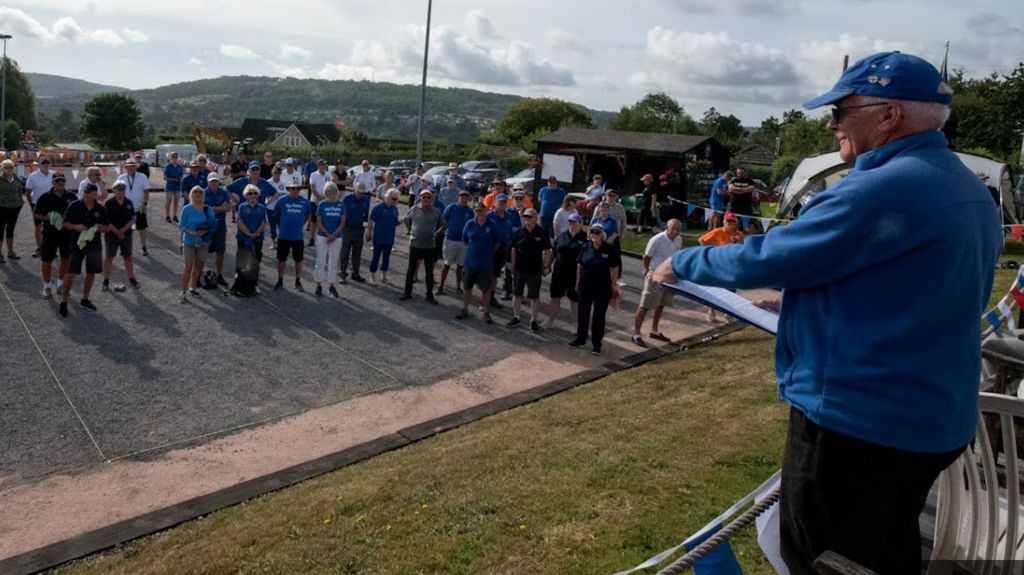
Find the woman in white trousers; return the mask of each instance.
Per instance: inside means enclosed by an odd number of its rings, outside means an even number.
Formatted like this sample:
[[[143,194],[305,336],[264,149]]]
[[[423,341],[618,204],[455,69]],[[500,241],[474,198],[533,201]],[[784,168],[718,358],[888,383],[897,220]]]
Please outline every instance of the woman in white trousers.
[[[343,204],[339,199],[339,190],[336,184],[332,182],[327,182],[324,187],[326,199],[320,202],[317,207],[315,244],[316,258],[314,274],[314,280],[317,285],[315,292],[316,297],[323,297],[323,282],[327,280],[330,295],[334,297],[340,297],[334,285],[338,278],[338,267],[342,242],[341,237],[344,226],[344,209]]]

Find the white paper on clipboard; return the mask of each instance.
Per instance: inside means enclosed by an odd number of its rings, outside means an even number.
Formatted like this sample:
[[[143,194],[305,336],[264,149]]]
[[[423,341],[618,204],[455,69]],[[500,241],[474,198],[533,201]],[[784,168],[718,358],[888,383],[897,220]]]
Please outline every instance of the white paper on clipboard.
[[[573,180],[575,157],[570,155],[544,154],[543,159],[541,178],[544,182],[549,176],[553,175],[561,182],[571,183]]]
[[[775,335],[777,331],[779,315],[772,311],[757,307],[749,300],[726,289],[701,285],[685,280],[681,280],[674,283],[663,283],[663,287],[704,304],[754,326]]]

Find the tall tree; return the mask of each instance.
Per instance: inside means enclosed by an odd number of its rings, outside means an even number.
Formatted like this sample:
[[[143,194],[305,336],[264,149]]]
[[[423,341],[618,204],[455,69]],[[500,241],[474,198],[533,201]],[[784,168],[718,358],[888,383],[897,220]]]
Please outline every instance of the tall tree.
[[[495,133],[496,139],[507,144],[517,146],[528,152],[533,151],[536,139],[561,127],[573,126],[588,128],[596,127],[591,117],[574,105],[561,100],[549,98],[536,98],[524,100],[510,107],[499,123]]]
[[[1024,63],[1020,63],[1009,75],[993,74],[985,78],[969,79],[964,78],[962,71],[958,71],[949,79],[954,91],[951,116],[946,125],[945,131],[955,149],[984,149],[1000,160],[1012,161],[1019,158],[1021,130],[1024,126]]]
[[[27,78],[14,60],[7,58],[3,66],[6,77],[6,96],[5,107],[6,119],[15,121],[22,130],[33,130],[37,128],[37,122],[35,108],[35,96]]]
[[[703,114],[700,124],[701,131],[706,135],[714,137],[735,152],[741,148],[747,133],[743,127],[740,119],[733,115],[724,116],[717,111],[715,107],[711,107]]]
[[[108,93],[95,96],[85,105],[81,125],[81,132],[88,138],[96,142],[101,148],[115,150],[132,148],[145,135],[145,127],[142,121],[141,113],[134,99],[124,94]]]
[[[664,93],[649,93],[632,106],[623,106],[617,115],[610,120],[609,125],[611,129],[643,132],[666,133],[681,133],[694,134],[698,132],[698,127],[693,118],[688,115],[677,101]]]

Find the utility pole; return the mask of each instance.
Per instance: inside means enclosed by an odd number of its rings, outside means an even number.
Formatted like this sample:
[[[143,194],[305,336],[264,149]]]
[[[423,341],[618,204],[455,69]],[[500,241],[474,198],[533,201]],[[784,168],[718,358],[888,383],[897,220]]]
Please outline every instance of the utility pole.
[[[421,90],[419,106],[419,111],[417,141],[416,166],[419,166],[423,160],[423,139],[426,89],[429,47],[430,30],[431,24],[432,0],[428,0],[428,6],[425,41],[422,78]]]
[[[6,150],[5,130],[6,126],[6,78],[8,74],[8,64],[6,54],[6,49],[7,41],[12,39],[12,35],[6,34],[0,34],[0,39],[3,43],[3,59],[0,65],[2,68],[2,77],[0,77],[0,149]]]

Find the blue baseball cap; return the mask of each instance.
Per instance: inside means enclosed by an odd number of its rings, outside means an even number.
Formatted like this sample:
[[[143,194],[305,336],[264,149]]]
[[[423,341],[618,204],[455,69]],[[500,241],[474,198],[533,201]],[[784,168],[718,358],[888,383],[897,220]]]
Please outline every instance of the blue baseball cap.
[[[810,109],[832,104],[841,99],[854,94],[899,100],[929,102],[949,105],[952,99],[952,90],[940,73],[932,64],[917,56],[897,52],[876,53],[855,63],[844,72],[831,90],[804,103],[805,108]]]
[[[508,199],[507,195],[503,194],[498,194],[496,197],[496,201],[501,202],[506,201],[506,203]]]
[[[248,165],[248,169],[258,169],[261,167],[259,162],[257,161],[250,161]]]

